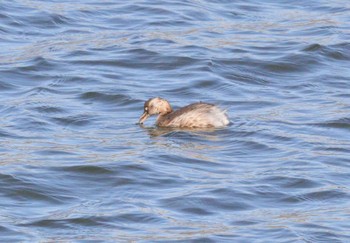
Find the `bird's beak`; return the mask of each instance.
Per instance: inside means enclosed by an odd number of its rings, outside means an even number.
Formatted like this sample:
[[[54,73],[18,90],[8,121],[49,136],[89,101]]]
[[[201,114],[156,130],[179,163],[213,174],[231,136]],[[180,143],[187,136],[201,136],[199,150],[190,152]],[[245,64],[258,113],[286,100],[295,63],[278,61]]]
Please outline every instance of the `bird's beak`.
[[[143,124],[143,123],[150,115],[146,112],[144,112],[140,118],[139,120],[139,124]]]

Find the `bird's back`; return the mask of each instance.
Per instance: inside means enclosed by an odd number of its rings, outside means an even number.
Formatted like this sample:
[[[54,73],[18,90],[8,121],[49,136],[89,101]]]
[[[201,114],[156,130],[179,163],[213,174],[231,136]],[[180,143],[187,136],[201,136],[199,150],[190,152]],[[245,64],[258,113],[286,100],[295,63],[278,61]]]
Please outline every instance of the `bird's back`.
[[[228,118],[225,112],[218,107],[212,104],[205,103],[199,102],[201,103],[195,103],[184,107],[180,109],[165,115],[158,118],[157,123],[158,126],[169,127],[179,127],[200,128],[217,127],[221,127],[226,126],[229,122]]]

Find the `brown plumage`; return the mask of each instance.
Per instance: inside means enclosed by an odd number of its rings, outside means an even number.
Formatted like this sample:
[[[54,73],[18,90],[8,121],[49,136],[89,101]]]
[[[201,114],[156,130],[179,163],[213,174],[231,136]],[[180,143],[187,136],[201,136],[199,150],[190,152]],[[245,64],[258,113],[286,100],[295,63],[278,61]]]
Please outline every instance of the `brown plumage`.
[[[145,102],[144,107],[144,113],[140,118],[139,123],[142,124],[149,116],[159,114],[155,125],[162,127],[169,127],[192,128],[202,128],[223,127],[229,124],[228,118],[225,112],[215,105],[207,103],[202,102],[191,104],[180,109],[175,111],[174,112],[169,103],[169,102],[162,98],[156,97],[149,100]]]

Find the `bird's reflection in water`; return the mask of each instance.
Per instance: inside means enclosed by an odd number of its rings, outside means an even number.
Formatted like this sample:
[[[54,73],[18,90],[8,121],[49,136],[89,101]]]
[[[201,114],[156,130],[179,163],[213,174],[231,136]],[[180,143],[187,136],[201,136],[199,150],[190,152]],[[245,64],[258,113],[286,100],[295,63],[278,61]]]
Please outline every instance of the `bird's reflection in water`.
[[[149,134],[150,138],[154,140],[152,144],[163,151],[171,152],[172,155],[176,154],[179,156],[189,159],[195,159],[198,163],[198,160],[205,162],[214,163],[218,163],[216,156],[211,156],[210,153],[219,153],[222,151],[223,145],[220,141],[220,137],[223,139],[219,132],[224,129],[217,129],[213,128],[209,129],[189,129],[154,127],[147,127],[143,125],[140,125],[141,128],[145,130]],[[168,139],[158,139],[163,137]]]
[[[198,136],[204,139],[215,141],[219,140],[218,132],[224,129],[225,128],[181,128],[161,127],[149,127],[142,125],[144,124],[139,124],[139,126],[143,129],[148,132],[148,133],[151,138],[153,137],[166,136],[178,135],[179,133],[184,134],[191,136]]]

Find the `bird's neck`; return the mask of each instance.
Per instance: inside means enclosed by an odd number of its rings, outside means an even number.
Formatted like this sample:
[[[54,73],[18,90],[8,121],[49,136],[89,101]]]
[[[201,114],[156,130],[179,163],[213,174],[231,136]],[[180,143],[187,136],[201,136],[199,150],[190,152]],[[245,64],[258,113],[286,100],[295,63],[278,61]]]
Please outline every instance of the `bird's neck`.
[[[168,115],[172,113],[173,111],[172,109],[166,113],[164,112],[165,113],[160,113],[157,118],[156,123],[158,125],[164,125],[164,123],[166,123],[168,119]]]

